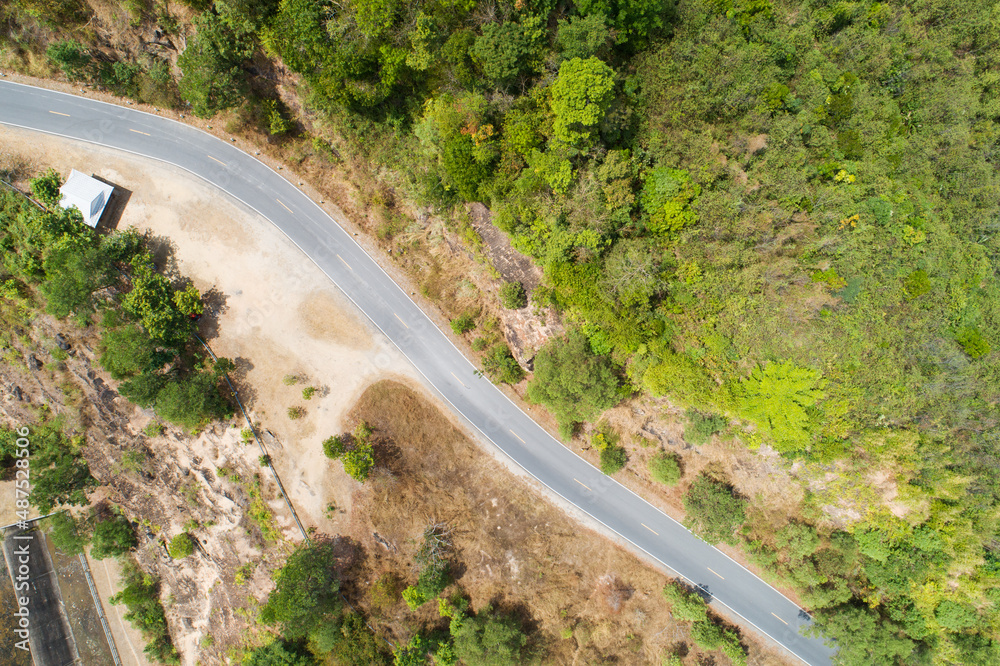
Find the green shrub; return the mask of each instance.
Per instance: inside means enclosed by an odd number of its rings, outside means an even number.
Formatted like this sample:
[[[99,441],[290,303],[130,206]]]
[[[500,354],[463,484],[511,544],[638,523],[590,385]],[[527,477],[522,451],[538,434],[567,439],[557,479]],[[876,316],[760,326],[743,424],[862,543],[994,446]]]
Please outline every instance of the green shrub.
[[[29,184],[32,193],[37,200],[49,207],[53,207],[57,206],[61,198],[61,194],[59,190],[62,184],[62,180],[59,174],[55,170],[50,168],[43,174],[35,178],[30,180]]]
[[[707,618],[707,605],[701,596],[684,588],[678,583],[671,582],[666,584],[662,590],[663,596],[671,607],[671,612],[678,620],[690,622],[704,622]]]
[[[168,552],[171,557],[175,559],[181,559],[189,556],[193,554],[195,549],[193,540],[186,532],[182,532],[171,539],[168,548]]]
[[[462,335],[474,329],[476,325],[476,317],[474,313],[470,312],[466,312],[461,315],[450,322],[451,328],[456,335]]]
[[[626,450],[622,447],[614,445],[610,445],[601,451],[600,456],[600,467],[602,472],[607,475],[612,475],[624,468],[628,460],[628,455]]]
[[[336,460],[340,458],[344,453],[345,449],[345,444],[343,438],[339,435],[334,435],[323,441],[323,449],[324,453],[328,458]]]
[[[515,384],[521,381],[525,375],[524,371],[514,358],[508,346],[504,343],[500,343],[491,347],[482,360],[484,372],[489,376],[492,381],[500,383]]]
[[[682,474],[678,460],[676,456],[662,451],[655,454],[649,461],[648,466],[651,476],[654,480],[660,483],[671,486],[676,484],[680,479]]]
[[[295,406],[287,409],[287,415],[290,420],[297,420],[306,415],[306,411],[303,407],[299,406]]]
[[[696,530],[709,542],[722,542],[735,544],[737,531],[745,521],[746,501],[735,496],[731,487],[701,474],[692,484],[683,500],[687,516],[686,525]]]
[[[904,281],[904,287],[907,297],[912,300],[917,298],[924,294],[930,292],[932,287],[928,273],[922,269],[918,269],[909,274]]]
[[[726,419],[721,416],[714,414],[705,414],[693,409],[689,409],[686,414],[688,421],[684,431],[684,439],[690,443],[696,445],[702,445],[708,442],[712,435],[723,430],[727,425]]]
[[[151,658],[163,664],[180,664],[179,656],[172,643],[165,616],[164,610],[159,598],[159,582],[151,576],[145,575],[129,561],[123,568],[122,580],[125,584],[124,588],[110,599],[112,604],[125,604],[128,609],[124,616],[135,628],[141,631],[148,644],[143,652]]]
[[[505,282],[500,289],[500,295],[501,305],[507,309],[520,309],[526,307],[528,303],[527,296],[523,286],[520,282]]]
[[[304,400],[310,400],[317,393],[318,389],[315,387],[310,386],[303,389],[302,393]]]
[[[987,354],[991,351],[991,346],[976,327],[964,327],[956,337],[957,340],[967,354],[973,358],[979,358]]]
[[[137,545],[137,540],[132,526],[127,519],[121,516],[99,522],[94,529],[92,541],[91,555],[94,559],[101,560],[122,555],[126,553]]]
[[[479,352],[485,350],[488,345],[488,341],[482,337],[476,337],[471,344],[473,351]]]

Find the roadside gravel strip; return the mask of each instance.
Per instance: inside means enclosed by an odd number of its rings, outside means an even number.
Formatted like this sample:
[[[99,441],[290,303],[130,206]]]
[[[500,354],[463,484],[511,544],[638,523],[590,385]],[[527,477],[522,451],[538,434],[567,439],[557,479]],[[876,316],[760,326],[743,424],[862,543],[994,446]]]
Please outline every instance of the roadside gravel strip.
[[[428,382],[455,411],[535,479],[647,555],[711,596],[711,601],[741,617],[746,626],[775,641],[804,662],[816,666],[830,663],[833,651],[819,639],[802,636],[800,630],[812,621],[806,613],[774,588],[560,444],[481,375],[453,344],[352,238],[312,200],[269,167],[234,146],[193,127],[151,114],[68,94],[0,80],[0,123],[106,146],[172,164],[221,189],[272,222],[310,258],[408,358]]]

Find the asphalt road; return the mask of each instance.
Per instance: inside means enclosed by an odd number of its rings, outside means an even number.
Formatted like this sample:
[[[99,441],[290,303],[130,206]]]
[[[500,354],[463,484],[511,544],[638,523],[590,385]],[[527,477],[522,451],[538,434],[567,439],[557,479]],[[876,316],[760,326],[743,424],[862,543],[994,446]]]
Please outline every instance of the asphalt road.
[[[57,576],[47,553],[43,535],[33,529],[25,530],[10,528],[4,536],[3,547],[8,569],[15,569],[10,577],[21,576],[20,567],[25,566],[25,577],[29,589],[17,592],[18,597],[25,596],[28,600],[29,644],[34,666],[71,666],[76,663],[76,650],[68,624],[64,617],[63,602],[57,580]],[[20,553],[26,546],[26,555]]]
[[[769,637],[810,665],[829,664],[833,653],[821,640],[802,636],[799,630],[810,622],[809,616],[775,589],[559,443],[487,380],[475,374],[475,368],[346,231],[302,192],[264,164],[229,143],[181,123],[128,108],[0,80],[0,122],[119,149],[176,165],[215,185],[271,221],[332,279],[335,283],[408,358],[455,411],[542,484],[663,565],[710,595],[713,605],[723,605],[743,619],[743,624]]]

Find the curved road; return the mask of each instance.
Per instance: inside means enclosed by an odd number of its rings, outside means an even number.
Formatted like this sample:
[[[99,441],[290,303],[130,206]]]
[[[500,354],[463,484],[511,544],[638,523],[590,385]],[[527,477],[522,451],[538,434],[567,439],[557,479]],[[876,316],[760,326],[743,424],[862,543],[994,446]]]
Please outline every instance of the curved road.
[[[799,630],[810,622],[810,616],[768,584],[563,446],[517,407],[489,381],[475,374],[476,369],[356,242],[304,193],[259,161],[234,146],[193,127],[152,114],[67,94],[0,80],[0,123],[94,143],[162,161],[180,167],[228,193],[272,222],[305,252],[406,356],[454,409],[509,457],[548,488],[710,596],[713,604],[721,604],[743,619],[744,623],[770,638],[809,665],[829,664],[833,651],[819,639],[804,637]]]

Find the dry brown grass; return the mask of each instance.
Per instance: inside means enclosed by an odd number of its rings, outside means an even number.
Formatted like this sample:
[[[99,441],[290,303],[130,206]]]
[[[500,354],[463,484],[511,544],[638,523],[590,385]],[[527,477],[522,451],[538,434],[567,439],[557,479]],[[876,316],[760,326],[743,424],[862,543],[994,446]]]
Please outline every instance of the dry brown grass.
[[[659,592],[667,578],[631,554],[569,519],[469,441],[436,407],[402,384],[386,380],[367,388],[349,415],[350,424],[363,420],[375,427],[378,473],[355,497],[351,535],[366,548],[369,557],[358,572],[352,592],[373,615],[380,630],[397,639],[406,637],[423,623],[438,621],[433,603],[412,614],[401,601],[387,601],[386,588],[399,591],[396,586],[378,580],[399,571],[408,585],[416,581],[412,561],[423,528],[432,521],[446,521],[453,530],[457,582],[476,610],[491,602],[513,612],[537,632],[547,664],[654,663],[688,641],[687,626],[673,621]],[[790,662],[751,640],[751,664],[778,664]],[[683,663],[728,663],[722,654],[705,654],[692,647]],[[572,638],[560,638],[571,630]]]

